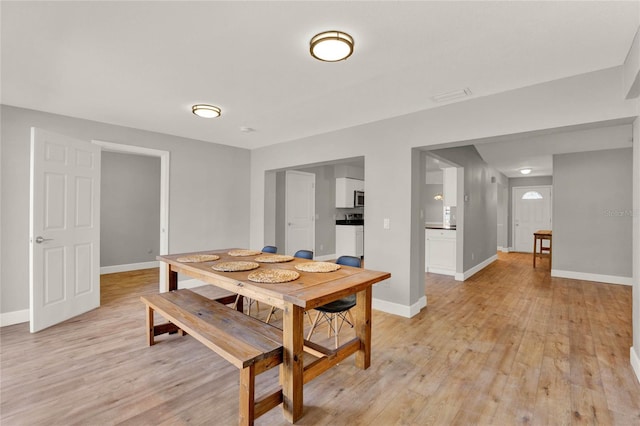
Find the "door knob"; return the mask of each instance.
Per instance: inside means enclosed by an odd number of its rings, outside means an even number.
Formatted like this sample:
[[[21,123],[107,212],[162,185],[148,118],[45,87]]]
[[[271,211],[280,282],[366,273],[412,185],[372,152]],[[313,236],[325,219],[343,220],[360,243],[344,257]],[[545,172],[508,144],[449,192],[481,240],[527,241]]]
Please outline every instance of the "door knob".
[[[41,236],[37,236],[35,240],[36,243],[41,244],[46,241],[50,241],[54,239],[50,239],[44,238]]]

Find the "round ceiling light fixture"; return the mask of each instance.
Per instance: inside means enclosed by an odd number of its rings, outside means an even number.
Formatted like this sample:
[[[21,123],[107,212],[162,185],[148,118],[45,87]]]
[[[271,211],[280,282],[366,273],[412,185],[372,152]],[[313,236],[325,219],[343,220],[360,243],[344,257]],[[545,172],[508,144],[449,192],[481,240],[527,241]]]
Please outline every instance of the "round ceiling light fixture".
[[[197,104],[192,106],[192,113],[200,117],[207,118],[215,118],[221,116],[221,109],[215,106],[206,104]]]
[[[532,169],[530,168],[522,168],[521,170],[520,168],[520,173],[524,175],[527,175],[531,173],[532,171]]]
[[[354,42],[353,37],[346,33],[338,31],[325,31],[314,36],[310,41],[310,54],[316,59],[327,62],[335,62],[347,59],[348,57],[352,55],[354,48]]]

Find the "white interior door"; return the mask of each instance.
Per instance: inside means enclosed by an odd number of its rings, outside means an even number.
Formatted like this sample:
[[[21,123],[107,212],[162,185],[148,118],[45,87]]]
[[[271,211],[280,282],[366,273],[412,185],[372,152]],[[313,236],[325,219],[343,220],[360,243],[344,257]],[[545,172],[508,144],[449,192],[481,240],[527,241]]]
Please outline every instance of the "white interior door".
[[[293,171],[286,171],[286,190],[285,201],[286,205],[285,209],[286,213],[285,242],[285,253],[291,255],[301,249],[314,250],[315,246],[315,174]]]
[[[552,230],[551,209],[551,186],[539,186],[537,187],[517,187],[513,188],[513,200],[514,250],[520,252],[532,252],[533,248],[533,233],[538,230]]]
[[[99,264],[100,160],[100,148],[88,142],[77,140],[32,127],[31,140],[30,231],[30,330],[35,332],[100,306]]]

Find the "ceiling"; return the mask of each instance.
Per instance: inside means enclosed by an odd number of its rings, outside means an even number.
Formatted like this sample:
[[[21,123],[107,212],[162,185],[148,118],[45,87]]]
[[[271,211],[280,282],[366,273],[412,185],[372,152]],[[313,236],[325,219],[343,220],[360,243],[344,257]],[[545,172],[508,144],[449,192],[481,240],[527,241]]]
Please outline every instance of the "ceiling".
[[[393,117],[443,105],[430,99],[436,95],[468,87],[478,97],[623,64],[639,23],[639,2],[543,2],[314,1],[278,2],[263,1],[61,2],[1,1],[1,103],[16,106],[251,149]],[[355,53],[346,61],[323,64],[308,54],[308,42],[315,33],[332,29],[344,30],[355,38]],[[220,119],[202,119],[191,114],[190,106],[196,103],[211,103],[223,109]],[[241,132],[243,126],[255,131]]]

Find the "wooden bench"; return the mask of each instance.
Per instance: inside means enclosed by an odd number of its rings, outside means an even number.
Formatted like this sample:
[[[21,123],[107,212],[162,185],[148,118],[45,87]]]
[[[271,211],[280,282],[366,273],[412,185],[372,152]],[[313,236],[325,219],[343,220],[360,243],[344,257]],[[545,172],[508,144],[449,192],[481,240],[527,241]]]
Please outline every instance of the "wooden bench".
[[[154,345],[154,337],[161,334],[179,331],[183,334],[187,333],[240,369],[239,410],[239,425],[252,425],[255,419],[283,402],[281,388],[257,399],[255,397],[255,376],[280,364],[283,358],[282,331],[268,324],[186,289],[182,289],[171,292],[142,296],[141,300],[146,304],[147,324],[147,336],[149,346]],[[154,325],[154,311],[166,318],[171,323]]]

